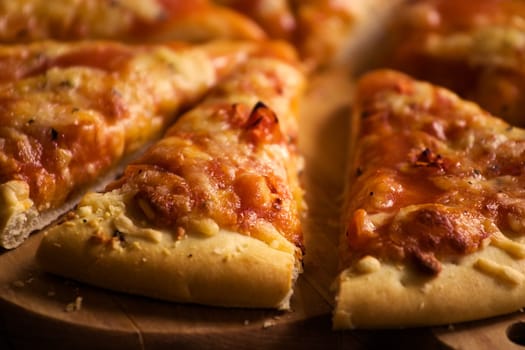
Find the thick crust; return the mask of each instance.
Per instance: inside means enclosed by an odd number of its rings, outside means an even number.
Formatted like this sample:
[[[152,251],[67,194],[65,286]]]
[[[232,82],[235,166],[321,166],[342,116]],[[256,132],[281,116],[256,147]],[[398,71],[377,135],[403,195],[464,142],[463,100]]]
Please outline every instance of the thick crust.
[[[521,238],[519,242],[494,239],[492,243],[481,251],[466,257],[455,263],[444,263],[441,273],[436,278],[424,278],[416,271],[386,263],[382,263],[370,257],[364,259],[352,270],[348,269],[341,273],[337,282],[337,301],[332,324],[336,329],[357,328],[392,328],[446,324],[485,318],[512,312],[519,309],[525,305],[525,260],[523,254],[525,250],[525,239]]]
[[[175,232],[138,228],[129,217],[123,215],[119,208],[121,197],[109,193],[103,198],[99,194],[92,195],[102,203],[103,212],[112,210],[113,216],[106,219],[92,215],[92,209],[81,208],[79,217],[47,230],[38,252],[38,259],[44,270],[109,289],[173,301],[232,307],[262,307],[288,309],[293,284],[298,274],[299,267],[295,260],[295,248],[289,243],[278,240],[266,242],[238,233],[221,230],[211,236],[191,231],[178,241]],[[121,236],[117,237],[113,233],[118,231]],[[122,236],[129,237],[123,241]]]

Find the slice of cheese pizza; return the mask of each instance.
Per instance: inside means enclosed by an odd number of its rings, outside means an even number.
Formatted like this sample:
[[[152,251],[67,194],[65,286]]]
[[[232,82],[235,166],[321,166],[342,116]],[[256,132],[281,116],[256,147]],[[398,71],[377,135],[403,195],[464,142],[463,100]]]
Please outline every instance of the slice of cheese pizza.
[[[295,46],[312,69],[334,64],[369,60],[372,48],[376,49],[380,30],[402,0],[337,0],[260,0],[254,1],[232,0],[124,0],[115,1],[104,0],[13,0],[0,2],[0,43],[17,43],[48,39],[64,40],[107,39],[138,43],[176,40],[199,42],[220,39],[260,40],[267,38],[286,40]]]
[[[366,62],[378,48],[378,42],[386,25],[394,14],[399,5],[404,0],[337,0],[306,0],[302,1],[292,1],[296,19],[296,31],[294,40],[303,59],[313,66],[323,66],[337,64],[350,64],[354,67],[358,67]]]
[[[106,42],[83,42],[67,44],[41,42],[32,44],[0,47],[0,203],[0,247],[13,248],[22,243],[32,230],[43,227],[60,213],[70,208],[80,194],[88,187],[103,183],[110,176],[114,176],[121,159],[136,152],[153,138],[159,137],[176,116],[178,111],[201,98],[207,91],[251,53],[256,54],[256,45],[224,42],[192,47],[177,44],[162,46],[129,46]]]
[[[296,146],[298,101],[303,87],[303,75],[292,61],[269,56],[250,59],[214,90],[202,103],[186,113],[170,128],[162,139],[148,149],[143,156],[129,165],[121,178],[110,184],[104,193],[91,193],[84,196],[75,210],[66,215],[63,221],[46,229],[36,257],[44,270],[109,289],[174,301],[233,307],[262,307],[288,309],[294,282],[301,268],[302,236],[300,217],[304,205],[298,179],[301,162]]]
[[[235,0],[212,0],[216,3],[233,9],[243,14],[257,22],[266,33],[272,38],[277,38],[292,41],[294,37],[296,28],[296,21],[293,1],[287,0],[259,0],[255,1]]]
[[[493,114],[505,119],[513,125],[525,126],[524,112],[525,106],[525,59],[523,52],[525,45],[525,2],[518,0],[465,0],[459,1],[437,0],[419,0],[410,2],[400,10],[391,32],[392,38],[392,52],[386,59],[385,63],[389,66],[406,72],[416,77],[450,88],[461,96],[474,101]]]
[[[107,39],[136,42],[166,41],[179,40],[198,42],[216,39],[232,39],[259,40],[266,36],[263,30],[252,20],[226,7],[218,6],[207,0],[80,0],[8,0],[0,2],[0,43],[19,43],[47,39],[65,40],[100,39]]]
[[[396,71],[380,70],[366,74],[358,83],[353,115],[352,135],[343,213],[343,232],[341,236],[341,273],[337,281],[337,301],[333,319],[335,328],[370,327],[395,327],[446,324],[489,317],[516,311],[525,305],[525,131],[511,126],[481,109],[473,103],[462,100],[449,90],[418,81]]]

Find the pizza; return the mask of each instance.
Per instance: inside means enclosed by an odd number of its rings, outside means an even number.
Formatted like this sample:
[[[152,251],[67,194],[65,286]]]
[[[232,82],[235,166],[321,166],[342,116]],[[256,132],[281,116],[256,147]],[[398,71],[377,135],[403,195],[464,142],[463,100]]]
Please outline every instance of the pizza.
[[[387,68],[366,72],[347,93],[353,97],[340,228],[334,252],[340,265],[334,273],[333,329],[414,327],[438,325],[482,319],[519,310],[525,299],[525,178],[523,172],[525,141],[521,111],[525,106],[522,61],[525,3],[518,0],[302,0],[195,0],[28,0],[0,2],[0,247],[10,249],[21,245],[32,231],[43,236],[35,256],[42,271],[114,291],[178,302],[222,307],[290,309],[290,302],[309,247],[303,236],[305,216],[309,216],[300,177],[303,170],[298,117],[307,85],[323,70],[352,79],[379,64]],[[321,94],[329,101],[337,87],[328,86]],[[309,226],[312,236],[326,234]]]
[[[250,58],[212,91],[205,100],[181,116],[158,142],[147,149],[143,155],[126,167],[122,176],[110,184],[103,193],[88,193],[83,197],[75,210],[66,215],[64,219],[46,229],[37,254],[40,265],[47,271],[114,290],[174,301],[232,307],[258,307],[288,309],[294,283],[301,269],[303,246],[301,213],[305,210],[298,178],[302,163],[297,148],[297,107],[304,83],[303,72],[291,58],[268,48],[263,56]]]
[[[373,56],[373,52],[380,45],[385,28],[403,0],[366,0],[360,1],[307,0],[296,2],[297,31],[296,36],[296,45],[304,60],[315,67],[338,64],[358,67],[362,65]]]
[[[100,39],[124,41],[138,43],[180,40],[200,42],[219,39],[259,40],[266,37],[265,33],[254,21],[230,9],[205,0],[188,1],[182,0],[69,0],[34,0],[14,1],[0,1],[0,43],[18,43],[49,39],[72,41],[90,39]]]
[[[352,131],[340,244],[341,272],[337,281],[337,300],[333,320],[335,328],[424,326],[453,323],[484,318],[511,312],[521,308],[525,299],[525,243],[523,218],[525,210],[524,169],[525,130],[514,127],[484,111],[475,104],[464,100],[448,90],[412,78],[396,71],[378,70],[365,75],[358,83],[352,119]]]
[[[181,40],[191,42],[202,42],[220,39],[263,40],[270,38],[284,40],[296,47],[304,63],[314,70],[355,59],[354,54],[376,45],[377,39],[371,40],[384,25],[385,19],[390,17],[401,0],[384,1],[380,0],[352,1],[314,0],[301,1],[291,0],[261,0],[253,1],[231,0],[199,0],[195,1],[175,0],[56,0],[51,3],[45,0],[26,0],[22,1],[4,1],[0,3],[0,43],[18,43],[49,39],[70,41],[92,39],[116,40],[135,43],[160,42],[171,40]]]
[[[245,15],[258,23],[268,36],[275,39],[283,39],[293,44],[297,49],[304,64],[312,71],[323,69],[338,64],[346,65],[351,61],[353,65],[360,65],[367,60],[372,50],[382,38],[380,31],[384,29],[392,16],[403,0],[366,0],[362,1],[346,0],[339,1],[327,0],[261,0],[253,1],[231,0],[215,0],[216,3],[229,7]]]
[[[284,0],[259,0],[255,1],[233,0],[214,0],[215,3],[228,7],[243,14],[256,22],[265,32],[269,37],[293,41],[294,37],[294,33],[297,29],[297,22],[294,8],[297,5],[292,3],[294,1]]]
[[[256,46],[251,43],[236,43],[218,42],[192,47],[184,44],[132,46],[111,42],[89,42],[71,43],[40,42],[0,47],[0,246],[13,249],[22,243],[31,231],[44,226],[74,204],[86,189],[106,182],[114,175],[124,158],[130,157],[160,135],[175,119],[178,111],[197,101],[214,85],[252,52],[256,54]],[[266,44],[264,50],[271,48],[281,44]]]
[[[493,114],[504,119],[515,126],[525,126],[525,120],[522,111],[525,107],[525,61],[522,54],[524,46],[524,38],[525,2],[518,0],[468,0],[458,1],[436,0],[420,0],[409,2],[401,9],[390,31],[392,46],[385,65],[403,71],[416,77],[450,88],[461,96],[474,101]]]

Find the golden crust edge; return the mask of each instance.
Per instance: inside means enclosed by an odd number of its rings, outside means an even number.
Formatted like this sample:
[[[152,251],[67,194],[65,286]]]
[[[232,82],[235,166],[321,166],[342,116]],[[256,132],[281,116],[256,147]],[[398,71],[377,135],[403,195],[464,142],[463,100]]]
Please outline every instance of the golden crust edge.
[[[222,230],[212,236],[190,235],[171,246],[159,243],[142,241],[127,248],[120,248],[105,244],[97,244],[90,241],[91,233],[78,229],[73,225],[52,227],[46,231],[37,252],[37,260],[43,270],[66,277],[116,291],[146,296],[175,302],[192,303],[225,307],[274,308],[288,311],[295,281],[301,271],[301,264],[297,254],[276,249],[257,239],[238,233]]]
[[[358,274],[347,269],[340,273],[335,283],[336,291],[336,305],[333,311],[333,329],[374,328],[398,328],[442,325],[483,319],[514,312],[525,306],[525,259],[519,259],[496,247],[491,245],[456,262],[443,262],[443,270],[434,278],[424,276],[405,266],[381,263],[376,271]],[[490,273],[479,266],[480,261],[489,261],[496,266],[514,271],[517,278],[513,279]]]

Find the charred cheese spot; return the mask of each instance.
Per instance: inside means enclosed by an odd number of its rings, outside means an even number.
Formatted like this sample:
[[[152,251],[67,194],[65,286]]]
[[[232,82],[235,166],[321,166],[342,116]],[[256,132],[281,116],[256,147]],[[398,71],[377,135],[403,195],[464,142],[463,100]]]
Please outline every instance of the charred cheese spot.
[[[413,162],[414,166],[419,167],[433,167],[443,170],[444,165],[443,157],[439,154],[434,153],[431,149],[425,148],[415,156]]]
[[[262,102],[258,102],[254,107],[249,116],[244,127],[245,128],[244,137],[252,143],[256,144],[262,141],[266,143],[271,142],[277,142],[282,141],[283,138],[281,134],[278,119],[274,112],[267,107]]]

